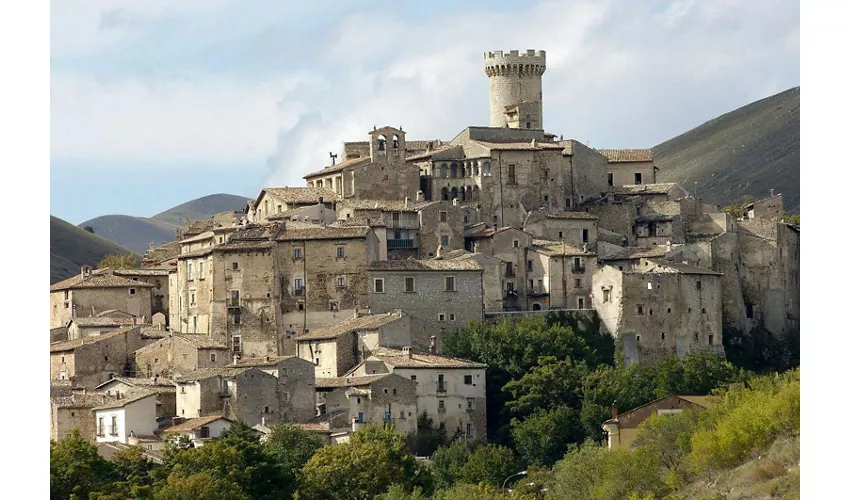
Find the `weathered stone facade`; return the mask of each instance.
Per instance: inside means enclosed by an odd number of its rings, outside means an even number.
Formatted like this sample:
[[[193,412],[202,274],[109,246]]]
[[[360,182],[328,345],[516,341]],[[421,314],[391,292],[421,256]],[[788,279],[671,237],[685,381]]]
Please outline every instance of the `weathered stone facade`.
[[[390,374],[383,374],[378,376],[350,377],[321,381],[326,390],[323,399],[326,414],[332,431],[355,431],[367,426],[376,426],[391,425],[396,432],[407,434],[415,434],[417,430],[417,391],[415,383],[402,376]]]
[[[125,375],[132,367],[133,353],[150,341],[141,338],[140,327],[133,327],[99,335],[50,344],[50,380],[70,380],[74,386],[85,387],[89,390],[93,390],[99,385],[115,376]]]
[[[136,377],[167,377],[178,376],[198,369],[211,368],[221,368],[227,366],[230,362],[230,351],[227,345],[215,341],[207,335],[199,334],[178,334],[170,335],[152,343],[136,351],[134,364]]]
[[[112,274],[109,270],[93,270],[88,266],[83,266],[81,274],[50,286],[50,328],[65,326],[75,316],[83,317],[94,316],[98,313],[109,310],[119,310],[140,318],[144,317],[150,320],[151,316],[152,295],[151,290],[155,287],[148,283],[135,281]]]

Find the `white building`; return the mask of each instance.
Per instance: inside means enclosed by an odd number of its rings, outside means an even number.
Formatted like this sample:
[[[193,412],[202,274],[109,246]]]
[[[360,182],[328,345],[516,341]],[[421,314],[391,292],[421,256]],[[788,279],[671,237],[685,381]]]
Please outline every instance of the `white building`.
[[[152,436],[157,427],[156,416],[156,393],[145,391],[95,407],[91,410],[95,413],[96,436],[96,442],[117,442],[128,444],[129,438],[137,436]]]
[[[223,432],[230,428],[232,421],[225,418],[219,415],[212,415],[210,416],[202,417],[191,419],[178,425],[165,430],[165,433],[170,435],[187,436],[196,447],[202,446],[207,440],[219,438]]]

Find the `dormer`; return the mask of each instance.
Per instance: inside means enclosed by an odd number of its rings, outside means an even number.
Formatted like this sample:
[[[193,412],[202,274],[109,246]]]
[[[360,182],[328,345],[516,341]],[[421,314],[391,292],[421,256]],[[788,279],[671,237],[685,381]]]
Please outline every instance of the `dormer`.
[[[372,162],[384,162],[395,161],[399,159],[403,160],[406,156],[405,133],[400,129],[387,126],[381,128],[377,128],[370,132],[370,154]]]

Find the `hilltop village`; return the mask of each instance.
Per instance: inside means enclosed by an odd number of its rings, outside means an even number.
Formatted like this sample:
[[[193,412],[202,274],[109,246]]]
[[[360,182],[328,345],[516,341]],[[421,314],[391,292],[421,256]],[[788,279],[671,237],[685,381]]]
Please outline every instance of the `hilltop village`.
[[[653,363],[664,357],[706,351],[724,356],[723,330],[747,331],[759,325],[778,337],[799,326],[799,227],[785,223],[781,193],[753,202],[737,219],[675,184],[658,183],[651,149],[597,150],[543,130],[542,97],[545,51],[486,52],[483,63],[490,85],[490,126],[469,126],[451,139],[409,139],[403,127],[375,126],[331,156],[330,165],[305,175],[303,187],[265,187],[242,211],[218,214],[208,220],[187,223],[172,242],[148,250],[139,269],[81,269],[80,274],[50,286],[51,439],[62,439],[77,427],[90,442],[116,447],[138,444],[153,453],[163,449],[167,435],[187,435],[197,446],[216,437],[238,419],[266,434],[273,423],[288,422],[324,436],[327,444],[343,443],[361,426],[390,423],[400,432],[416,433],[417,416],[427,412],[439,426],[472,442],[487,439],[485,365],[442,354],[442,335],[473,320],[486,322],[558,311],[598,318],[628,363]]]

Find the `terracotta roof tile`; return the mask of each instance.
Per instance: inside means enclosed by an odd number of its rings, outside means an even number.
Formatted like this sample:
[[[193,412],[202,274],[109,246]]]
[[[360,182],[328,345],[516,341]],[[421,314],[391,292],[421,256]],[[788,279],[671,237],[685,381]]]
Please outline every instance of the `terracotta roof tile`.
[[[560,211],[558,212],[553,212],[546,215],[548,218],[555,219],[575,219],[594,220],[598,220],[600,217],[584,212],[564,212]]]
[[[152,396],[156,396],[157,393],[153,391],[143,391],[129,395],[126,397],[109,401],[93,408],[93,410],[102,410],[120,408],[132,403],[145,399]]]
[[[346,168],[356,166],[362,163],[371,162],[371,158],[367,156],[365,157],[348,159],[332,166],[328,166],[320,170],[309,173],[302,178],[306,179],[331,174],[343,171]]]
[[[369,265],[367,269],[371,271],[393,272],[394,271],[402,272],[413,271],[445,271],[449,272],[458,271],[482,271],[483,269],[477,262],[471,261],[452,259],[431,258],[426,260],[405,260],[377,261]]]
[[[356,239],[363,238],[369,233],[370,228],[361,226],[349,227],[318,226],[313,228],[305,229],[287,229],[279,234],[276,239],[278,241],[291,241],[304,240],[327,239]]]
[[[471,361],[444,355],[433,354],[426,352],[410,350],[410,356],[403,350],[382,347],[372,351],[371,356],[376,358],[388,365],[398,368],[487,368],[486,364]]]
[[[599,256],[600,260],[628,260],[644,258],[661,258],[665,257],[667,253],[667,249],[666,245],[657,245],[659,246],[647,247],[626,247],[619,249],[613,249],[605,253],[601,253]]]
[[[208,368],[195,370],[176,377],[172,380],[177,383],[191,382],[201,380],[212,377],[216,377],[220,376],[225,377],[233,377],[253,368],[248,366],[228,366],[221,368]]]
[[[65,341],[56,342],[50,344],[50,352],[62,352],[72,350],[82,346],[100,342],[124,334],[131,332],[135,327],[131,327],[113,331],[108,333],[104,333],[99,335],[91,335],[83,338]]]
[[[557,240],[533,239],[531,249],[539,253],[550,256],[596,256],[595,252],[588,251],[568,245],[561,241]]]
[[[511,142],[499,143],[480,141],[471,141],[491,150],[510,150],[523,151],[528,150],[532,151],[549,150],[559,150],[563,151],[565,148],[564,144],[539,141],[535,141],[535,145],[532,146],[531,141],[523,142]]]
[[[146,283],[135,281],[114,275],[109,272],[94,272],[84,278],[79,274],[50,286],[50,292],[72,289],[95,288],[152,288],[154,285]]]
[[[299,204],[310,203],[314,204],[319,202],[319,198],[322,198],[324,202],[329,202],[338,199],[338,194],[327,188],[320,188],[304,186],[305,187],[264,188],[263,192],[267,193],[275,198],[287,203],[292,203]]]
[[[355,387],[368,385],[390,375],[391,374],[376,374],[356,377],[315,378],[316,383],[315,386],[318,389],[323,389],[347,387]]]
[[[723,274],[709,269],[687,264],[674,262],[658,259],[646,259],[655,266],[648,269],[643,269],[634,271],[632,272],[653,273],[674,273],[687,274],[710,275],[722,276]]]
[[[354,210],[375,211],[394,212],[415,212],[422,206],[429,205],[433,202],[416,202],[410,199],[406,208],[403,200],[379,200],[353,199],[340,202],[340,207],[347,208]]]
[[[402,316],[392,313],[385,314],[375,314],[352,317],[328,328],[314,331],[295,337],[296,342],[333,339],[350,332],[361,330],[372,330],[376,329],[400,319]]]
[[[608,161],[613,163],[618,162],[646,162],[653,161],[653,156],[652,149],[598,149],[597,151],[608,158]]]
[[[220,419],[231,422],[229,419],[227,419],[220,415],[211,415],[209,416],[194,418],[176,426],[174,426],[164,430],[165,433],[175,433],[192,431],[193,430],[206,425]]]
[[[51,404],[56,407],[61,408],[93,408],[104,404],[108,401],[116,399],[115,397],[104,394],[87,394],[73,393],[69,396],[61,396],[51,398]]]
[[[657,183],[653,184],[627,185],[612,188],[612,192],[615,194],[626,195],[652,195],[667,194],[678,184],[674,183]]]

